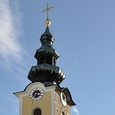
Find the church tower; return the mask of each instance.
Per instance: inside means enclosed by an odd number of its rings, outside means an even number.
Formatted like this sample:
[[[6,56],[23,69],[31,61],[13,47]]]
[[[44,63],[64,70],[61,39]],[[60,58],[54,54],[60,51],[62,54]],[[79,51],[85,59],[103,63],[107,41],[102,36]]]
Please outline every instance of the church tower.
[[[49,25],[50,25],[50,21],[48,16],[48,12],[53,8],[48,5],[47,4],[47,8],[43,11],[46,11],[47,13],[46,26],[45,32],[41,35],[40,39],[41,43],[41,47],[38,49],[37,49],[34,57],[35,57],[37,61],[37,65],[31,67],[31,68],[28,74],[28,78],[31,82],[30,84],[26,86],[26,87],[23,91],[14,93],[19,99],[19,115],[70,115],[70,107],[75,105],[74,101],[73,101],[69,90],[68,89],[68,88],[61,87],[60,84],[65,78],[65,76],[61,69],[57,66],[56,67],[56,62],[59,57],[59,55],[53,47],[54,38],[50,32]]]

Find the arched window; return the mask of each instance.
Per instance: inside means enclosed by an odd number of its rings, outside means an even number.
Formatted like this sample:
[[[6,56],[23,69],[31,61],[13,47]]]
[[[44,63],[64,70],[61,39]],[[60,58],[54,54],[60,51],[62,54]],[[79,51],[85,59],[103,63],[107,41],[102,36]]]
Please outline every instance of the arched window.
[[[61,115],[65,115],[63,111],[61,114]]]
[[[40,57],[40,64],[46,63],[44,62],[46,61],[44,56]]]
[[[32,115],[43,115],[41,113],[41,109],[37,108],[34,110],[34,114]]]
[[[52,64],[52,57],[51,56],[47,56],[46,58],[47,62],[45,63],[49,64]]]

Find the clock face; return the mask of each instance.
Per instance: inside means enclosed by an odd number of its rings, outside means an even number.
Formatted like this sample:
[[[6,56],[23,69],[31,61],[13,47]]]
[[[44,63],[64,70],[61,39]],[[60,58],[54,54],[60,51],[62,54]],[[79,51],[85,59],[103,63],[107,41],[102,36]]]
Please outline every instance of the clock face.
[[[64,106],[68,105],[67,104],[67,99],[65,94],[63,93],[65,92],[61,92],[61,101]]]
[[[42,99],[42,97],[44,93],[43,89],[38,87],[33,89],[30,91],[30,98],[33,100],[39,100],[41,97]]]

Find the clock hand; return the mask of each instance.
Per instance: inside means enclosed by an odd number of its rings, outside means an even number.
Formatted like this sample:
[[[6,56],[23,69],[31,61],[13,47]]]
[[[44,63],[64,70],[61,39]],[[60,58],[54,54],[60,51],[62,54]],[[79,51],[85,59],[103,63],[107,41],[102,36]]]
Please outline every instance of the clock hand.
[[[40,93],[35,93],[34,96],[35,99],[37,97],[35,96],[40,96]]]

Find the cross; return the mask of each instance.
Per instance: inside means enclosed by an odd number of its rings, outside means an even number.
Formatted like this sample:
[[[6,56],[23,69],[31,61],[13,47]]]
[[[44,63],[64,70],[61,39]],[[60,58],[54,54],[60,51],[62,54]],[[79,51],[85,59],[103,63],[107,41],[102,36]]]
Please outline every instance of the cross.
[[[49,15],[49,13],[48,15],[49,11],[54,7],[49,6],[49,4],[47,4],[47,8],[41,12],[46,12],[47,14],[47,20]]]

